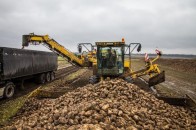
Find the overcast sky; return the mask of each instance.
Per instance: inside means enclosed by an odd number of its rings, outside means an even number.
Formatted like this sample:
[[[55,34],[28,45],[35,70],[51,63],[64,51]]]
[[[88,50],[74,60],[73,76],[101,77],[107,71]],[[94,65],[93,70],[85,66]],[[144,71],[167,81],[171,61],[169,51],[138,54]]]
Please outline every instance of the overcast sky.
[[[77,51],[77,42],[89,42],[93,43],[97,41],[119,41],[124,37],[127,44],[131,42],[138,42],[142,43],[142,53],[148,52],[153,54],[156,47],[166,53],[191,54],[196,54],[196,0],[68,0],[0,0],[0,46],[21,48],[22,36],[23,34],[27,34],[33,32],[39,35],[43,35],[47,34],[64,46],[72,51]],[[37,46],[32,49],[43,50],[44,47]]]

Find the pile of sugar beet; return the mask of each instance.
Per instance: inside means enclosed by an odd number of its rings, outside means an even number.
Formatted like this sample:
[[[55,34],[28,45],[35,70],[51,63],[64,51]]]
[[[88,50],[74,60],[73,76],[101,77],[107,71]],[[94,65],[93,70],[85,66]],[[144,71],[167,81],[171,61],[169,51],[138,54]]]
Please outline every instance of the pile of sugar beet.
[[[179,129],[196,129],[196,113],[188,109],[182,107],[172,106],[168,104],[161,100],[159,100],[153,95],[144,91],[137,86],[132,84],[128,83],[121,79],[112,79],[114,80],[103,81],[97,84],[93,85],[89,84],[83,87],[71,91],[56,99],[44,99],[40,100],[35,98],[32,98],[27,101],[24,106],[16,116],[12,120],[8,125],[3,128],[8,129],[53,129],[84,130],[100,130],[104,129],[107,130],[124,129],[128,130],[147,129]]]

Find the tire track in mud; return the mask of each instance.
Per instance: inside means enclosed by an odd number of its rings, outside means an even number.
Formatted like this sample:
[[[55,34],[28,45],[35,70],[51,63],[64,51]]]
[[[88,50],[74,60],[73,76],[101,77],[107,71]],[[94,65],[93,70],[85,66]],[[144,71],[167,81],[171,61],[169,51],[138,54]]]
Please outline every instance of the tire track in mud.
[[[55,80],[56,80],[64,76],[66,76],[74,72],[75,72],[81,68],[79,67],[74,66],[70,66],[68,67],[67,67],[63,69],[58,70],[55,74],[56,76]]]
[[[49,86],[40,89],[40,93],[39,91],[38,94],[34,94],[39,98],[57,98],[66,93],[74,90],[78,88],[78,87],[82,87],[88,84],[89,78],[91,74],[92,76],[92,71],[88,69],[82,69],[77,71],[72,74],[71,74],[67,77],[63,78],[59,80],[58,80],[52,84],[49,84]]]

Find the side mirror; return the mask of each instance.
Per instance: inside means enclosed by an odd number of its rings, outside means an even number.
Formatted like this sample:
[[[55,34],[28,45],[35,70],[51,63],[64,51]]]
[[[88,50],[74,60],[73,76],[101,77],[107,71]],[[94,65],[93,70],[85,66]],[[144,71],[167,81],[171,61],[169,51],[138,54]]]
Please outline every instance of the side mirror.
[[[137,52],[140,52],[141,50],[141,45],[140,43],[137,49]]]
[[[78,45],[78,52],[81,53],[82,51],[82,46],[80,45]]]

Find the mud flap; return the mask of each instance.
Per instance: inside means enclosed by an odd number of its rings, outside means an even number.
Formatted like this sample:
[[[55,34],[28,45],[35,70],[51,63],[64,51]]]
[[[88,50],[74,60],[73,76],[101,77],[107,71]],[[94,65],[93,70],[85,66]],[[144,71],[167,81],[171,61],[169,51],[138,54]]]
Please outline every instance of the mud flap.
[[[0,85],[0,98],[2,98],[4,94],[4,91],[5,87],[1,87]]]
[[[162,71],[161,73],[154,76],[149,79],[149,87],[152,86],[156,85],[165,81],[165,71]]]

